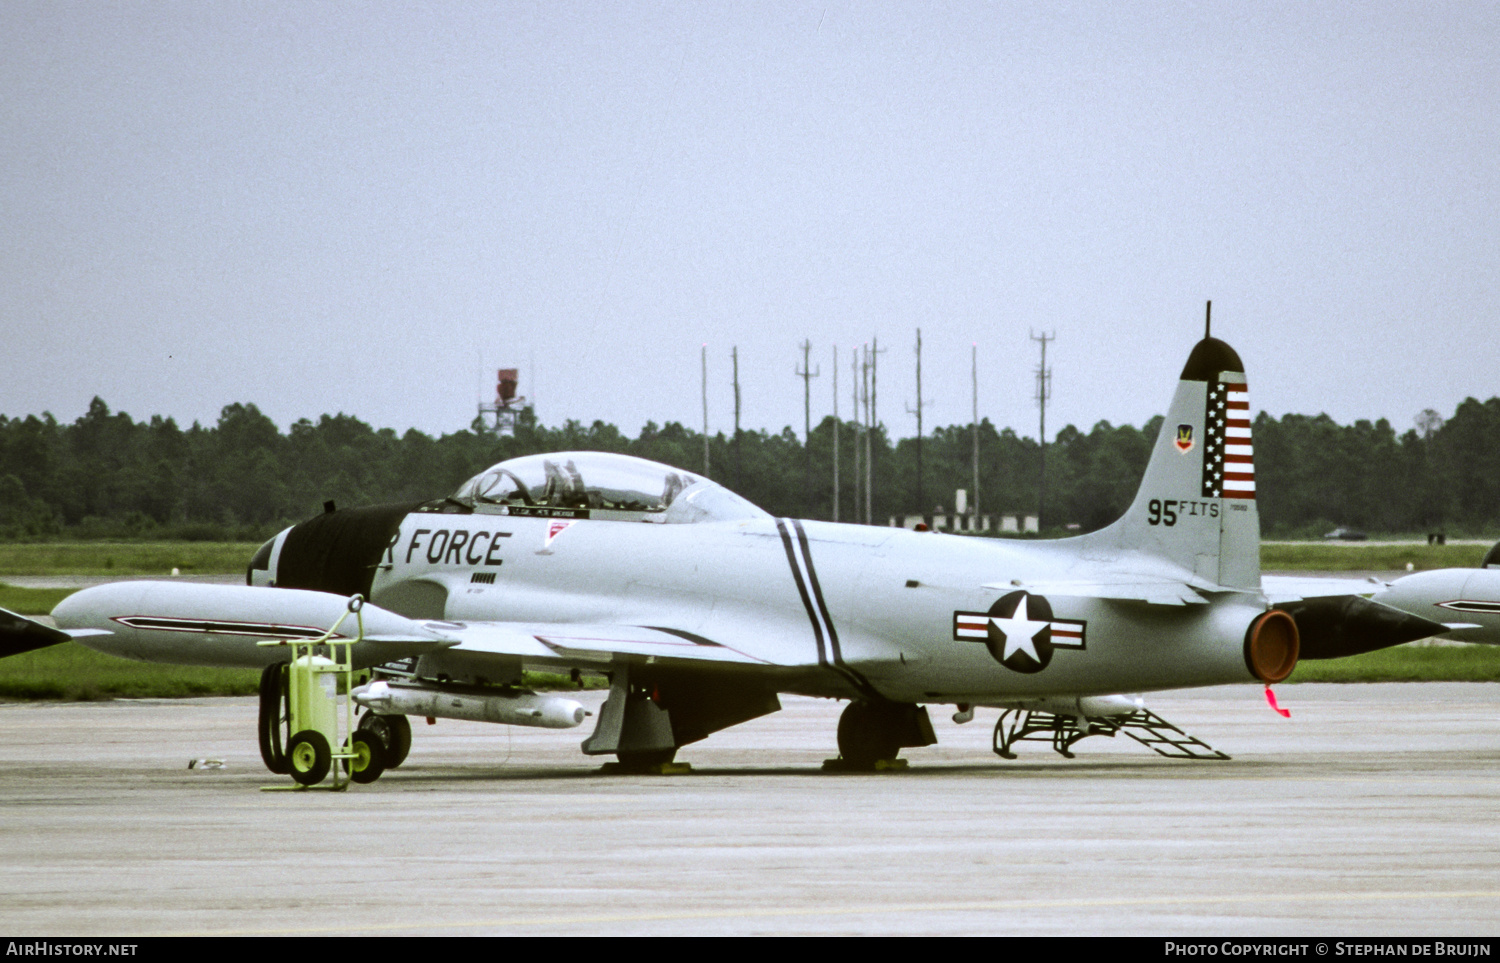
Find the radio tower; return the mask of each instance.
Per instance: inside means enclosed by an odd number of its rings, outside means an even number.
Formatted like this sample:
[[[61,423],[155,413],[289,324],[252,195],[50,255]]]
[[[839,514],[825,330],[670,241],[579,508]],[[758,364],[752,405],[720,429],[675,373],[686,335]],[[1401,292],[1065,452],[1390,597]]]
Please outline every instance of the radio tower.
[[[494,416],[492,430],[495,435],[502,437],[513,437],[522,412],[529,412],[533,407],[527,398],[517,395],[518,379],[518,369],[499,369],[497,373],[495,401],[486,403],[482,401],[478,407],[478,413],[481,420],[487,414]]]

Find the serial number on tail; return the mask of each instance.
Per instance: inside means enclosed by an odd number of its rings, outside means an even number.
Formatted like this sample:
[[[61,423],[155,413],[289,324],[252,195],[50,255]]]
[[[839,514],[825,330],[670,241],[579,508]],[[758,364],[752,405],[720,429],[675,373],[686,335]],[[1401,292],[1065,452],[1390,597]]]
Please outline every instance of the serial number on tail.
[[[1153,525],[1175,526],[1181,517],[1203,516],[1213,518],[1219,517],[1220,507],[1218,501],[1203,501],[1172,499],[1165,500],[1151,499],[1148,504],[1148,524]]]

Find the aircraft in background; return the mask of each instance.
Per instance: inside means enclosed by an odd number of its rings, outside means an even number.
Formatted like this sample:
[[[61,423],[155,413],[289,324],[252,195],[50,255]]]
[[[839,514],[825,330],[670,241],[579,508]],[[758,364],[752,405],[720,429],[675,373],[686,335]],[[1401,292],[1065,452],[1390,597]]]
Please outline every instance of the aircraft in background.
[[[1500,542],[1487,552],[1478,568],[1451,568],[1412,573],[1390,581],[1289,576],[1263,576],[1263,587],[1270,602],[1292,613],[1301,627],[1324,632],[1329,648],[1344,656],[1428,637],[1464,642],[1500,645]],[[1393,610],[1409,617],[1398,621],[1389,615]]]
[[[56,606],[54,630],[14,615],[0,630],[0,645],[13,652],[69,638],[125,658],[188,664],[263,667],[260,739],[268,767],[285,772],[283,651],[256,646],[257,639],[317,637],[339,618],[350,595],[369,598],[354,661],[375,670],[375,680],[355,695],[395,765],[411,745],[407,715],[457,717],[537,725],[578,725],[585,716],[576,702],[521,689],[524,669],[606,676],[610,692],[582,749],[639,770],[671,763],[680,747],[780,708],[781,692],[849,701],[836,731],[842,764],[866,769],[936,740],[926,706],[951,704],[962,722],[980,705],[1008,710],[996,728],[996,752],[1045,730],[1058,749],[1113,724],[1164,754],[1223,757],[1118,693],[1286,679],[1299,659],[1349,655],[1365,622],[1382,628],[1381,640],[1433,634],[1434,621],[1364,598],[1277,608],[1263,591],[1246,377],[1238,355],[1223,341],[1206,337],[1191,351],[1135,500],[1120,521],[1086,536],[1043,542],[983,539],[773,517],[720,485],[685,471],[626,456],[591,451],[534,455],[497,463],[439,501],[330,511],[279,533],[254,555],[244,587],[137,581],[86,588]]]

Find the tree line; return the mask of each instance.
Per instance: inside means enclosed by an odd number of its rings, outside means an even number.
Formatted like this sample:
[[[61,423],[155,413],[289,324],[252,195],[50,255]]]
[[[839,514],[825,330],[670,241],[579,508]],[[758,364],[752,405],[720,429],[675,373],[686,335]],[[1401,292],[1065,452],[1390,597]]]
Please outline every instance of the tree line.
[[[316,513],[328,499],[341,506],[441,498],[491,463],[522,455],[554,450],[597,450],[631,454],[703,474],[703,435],[678,423],[648,423],[634,439],[603,421],[549,427],[524,418],[512,437],[497,437],[479,425],[439,437],[376,428],[344,413],[297,421],[284,433],[251,403],[224,406],[215,425],[181,428],[171,417],[137,421],[95,397],[85,415],[67,425],[50,416],[0,417],[0,538],[83,537],[259,538]],[[1487,531],[1500,526],[1500,398],[1464,401],[1449,419],[1427,410],[1402,434],[1385,420],[1339,425],[1325,415],[1257,416],[1254,425],[1256,481],[1263,526],[1268,535],[1316,535],[1338,524],[1384,532]],[[806,443],[792,428],[709,437],[710,476],[776,515],[831,519],[834,437],[838,439],[841,520],[855,520],[855,453],[865,449],[856,425],[827,416]],[[1070,425],[1047,444],[1044,528],[1089,531],[1109,523],[1128,508],[1162,423],[1159,416],[1140,428],[1100,422],[1086,432]],[[873,521],[883,525],[892,515],[952,509],[955,489],[973,487],[974,426],[957,425],[934,430],[920,441],[923,504],[918,505],[918,438],[892,440],[882,426],[870,433]],[[1043,451],[1036,441],[984,420],[977,427],[981,509],[986,512],[1035,512]]]

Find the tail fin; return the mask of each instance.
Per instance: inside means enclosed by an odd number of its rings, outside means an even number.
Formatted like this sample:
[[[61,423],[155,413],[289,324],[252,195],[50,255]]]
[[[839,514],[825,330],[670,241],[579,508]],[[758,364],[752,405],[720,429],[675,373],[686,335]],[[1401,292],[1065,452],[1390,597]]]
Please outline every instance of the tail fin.
[[[1125,517],[1093,536],[1116,548],[1140,551],[1177,563],[1203,579],[1232,589],[1260,590],[1259,523],[1256,502],[1247,383],[1240,358],[1228,344],[1206,337],[1191,352],[1136,496]]]

